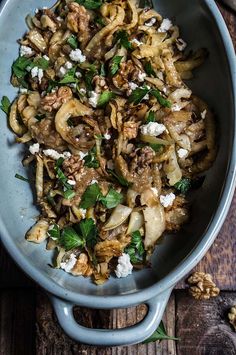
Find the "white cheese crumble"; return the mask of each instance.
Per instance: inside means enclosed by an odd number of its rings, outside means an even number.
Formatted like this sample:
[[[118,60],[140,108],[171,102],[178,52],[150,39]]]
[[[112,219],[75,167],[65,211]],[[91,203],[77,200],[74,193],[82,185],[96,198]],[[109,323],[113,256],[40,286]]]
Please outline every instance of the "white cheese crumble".
[[[47,156],[55,160],[58,160],[59,158],[63,158],[65,159],[70,157],[71,155],[71,153],[69,152],[64,152],[61,154],[56,151],[57,150],[51,149],[45,149],[47,150],[43,150],[43,153]]]
[[[81,72],[77,71],[75,74],[76,77],[78,78],[82,77],[82,76]]]
[[[76,50],[72,50],[69,55],[70,59],[73,61],[82,63],[86,61],[86,56],[83,55],[80,49],[74,49]]]
[[[188,150],[181,148],[177,151],[177,153],[180,159],[181,158],[182,160],[182,158],[186,158],[188,155]]]
[[[37,67],[32,68],[31,70],[31,74],[32,78],[38,77],[38,80],[40,84],[43,77],[43,70],[40,68],[36,66]]]
[[[176,197],[174,193],[172,193],[165,195],[161,195],[160,197],[160,201],[162,205],[166,208],[170,206],[172,206],[173,203]]]
[[[138,74],[138,78],[137,76],[138,81],[143,82],[145,79],[147,75],[146,74],[146,73],[140,71]]]
[[[105,133],[104,136],[105,141],[106,140],[110,140],[111,139],[111,135],[109,133]]]
[[[87,210],[85,209],[80,208],[79,211],[81,213],[82,219],[85,219],[86,217]]]
[[[108,160],[107,163],[107,168],[111,170],[114,170],[114,162],[112,160]]]
[[[163,20],[160,27],[159,26],[158,32],[161,33],[167,32],[173,25],[171,21],[167,18],[168,19],[163,19]]]
[[[81,151],[79,152],[80,158],[80,160],[84,160],[82,159],[89,154],[87,152],[85,153]]]
[[[95,108],[96,108],[97,104],[100,94],[96,93],[95,91],[91,91],[89,94],[90,96],[88,101],[91,106]]]
[[[139,87],[138,86],[136,83],[130,82],[129,81],[129,86],[131,90],[134,90]]]
[[[40,147],[39,143],[35,143],[29,147],[29,150],[32,155],[34,155],[39,152]]]
[[[201,114],[201,118],[204,119],[206,118],[207,110],[204,110]]]
[[[67,61],[64,65],[65,68],[67,69],[71,69],[73,66],[71,62]]]
[[[29,91],[25,88],[20,88],[19,91],[21,93],[27,93]]]
[[[145,26],[152,27],[156,22],[157,21],[156,18],[152,17],[154,18],[152,18],[146,22],[145,21]]]
[[[85,95],[86,93],[86,89],[82,88],[81,89],[80,87],[79,92],[81,95]]]
[[[59,68],[58,75],[61,79],[62,78],[66,75],[67,71],[67,69],[63,66],[62,66]]]
[[[142,134],[145,135],[154,136],[158,136],[162,134],[166,129],[166,127],[162,124],[160,124],[156,122],[149,122],[149,123],[140,127],[141,131]]]
[[[118,278],[126,277],[132,273],[133,266],[130,261],[130,256],[127,254],[123,253],[118,259],[118,263],[116,268],[115,273]]]
[[[47,55],[43,55],[43,58],[48,61],[50,60],[48,56]]]
[[[177,45],[178,50],[183,51],[184,51],[187,46],[187,44],[182,38],[178,38],[176,42],[176,47]]]
[[[141,42],[135,38],[133,39],[129,42],[136,44],[138,47],[142,45],[144,43],[142,42]]]
[[[73,253],[72,253],[69,258],[69,259],[64,262],[61,262],[60,267],[67,272],[70,272],[73,268],[75,265],[77,261],[76,255]]]
[[[67,183],[72,186],[75,186],[76,185],[76,181],[72,180],[67,180]]]
[[[35,14],[36,14],[40,11],[39,10],[37,7],[35,10]]]
[[[20,56],[25,56],[32,55],[34,52],[31,47],[23,45],[21,45],[20,50]]]
[[[92,185],[96,183],[97,183],[99,182],[95,179],[93,179],[90,183],[90,185]]]
[[[181,106],[176,103],[174,104],[173,104],[171,108],[172,112],[176,112],[181,110],[183,108]]]

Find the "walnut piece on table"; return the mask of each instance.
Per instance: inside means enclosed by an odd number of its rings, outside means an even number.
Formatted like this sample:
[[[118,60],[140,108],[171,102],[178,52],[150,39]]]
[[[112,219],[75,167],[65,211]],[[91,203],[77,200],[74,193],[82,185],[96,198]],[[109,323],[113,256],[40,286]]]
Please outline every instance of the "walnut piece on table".
[[[228,314],[229,321],[232,325],[233,326],[235,331],[236,331],[236,305],[231,308],[229,313]]]
[[[189,291],[192,296],[196,299],[201,300],[207,300],[211,298],[211,297],[215,297],[219,295],[220,290],[213,281],[211,275],[207,273],[201,272],[195,272],[188,278],[187,282],[188,282],[190,286]]]

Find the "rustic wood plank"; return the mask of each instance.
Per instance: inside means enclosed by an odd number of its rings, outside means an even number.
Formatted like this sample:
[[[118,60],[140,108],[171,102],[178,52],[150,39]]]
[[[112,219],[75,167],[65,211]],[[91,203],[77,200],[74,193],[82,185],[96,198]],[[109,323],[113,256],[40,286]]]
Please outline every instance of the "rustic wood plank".
[[[138,354],[143,355],[155,355],[177,355],[174,341],[164,341],[160,344],[156,343],[151,343],[146,345],[142,344],[127,347],[99,348],[89,346],[77,343],[72,340],[63,333],[56,319],[51,305],[48,299],[44,293],[39,292],[37,296],[36,319],[37,324],[36,351],[36,355],[53,355],[64,354],[68,355],[77,354],[95,355],[93,354],[106,355],[134,355]],[[81,308],[77,307],[75,311],[75,318],[80,321],[80,324],[95,328],[121,328],[129,325],[135,324],[136,320],[140,321],[146,313],[146,305],[141,305],[136,308],[120,309],[116,311],[91,310],[85,309],[81,312]],[[173,295],[168,304],[163,320],[170,335],[174,335],[175,331],[175,301]]]
[[[0,355],[33,355],[35,352],[35,294],[34,290],[28,289],[20,289],[16,290],[1,290],[0,293]]]
[[[190,354],[205,355],[236,355],[236,334],[231,327],[228,321],[227,316],[228,311],[232,305],[236,303],[236,292],[222,292],[218,297],[205,301],[199,301],[189,296],[188,291],[176,291],[176,298],[177,304],[176,308],[177,312],[176,322],[177,336],[181,338],[181,341],[177,342],[177,351],[178,355],[186,355]]]
[[[199,263],[194,270],[208,272],[213,275],[214,280],[219,288],[223,290],[236,290],[236,237],[236,192],[229,213],[225,222],[219,234],[214,243],[204,258]],[[178,289],[182,289],[186,287],[185,281],[187,277],[180,281],[176,287]]]

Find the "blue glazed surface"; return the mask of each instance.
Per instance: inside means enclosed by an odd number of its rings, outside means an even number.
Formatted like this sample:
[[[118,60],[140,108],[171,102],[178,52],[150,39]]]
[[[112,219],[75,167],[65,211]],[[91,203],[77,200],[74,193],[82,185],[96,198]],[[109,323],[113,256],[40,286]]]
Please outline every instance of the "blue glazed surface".
[[[38,211],[33,205],[32,189],[27,184],[14,178],[15,172],[26,175],[21,165],[23,147],[13,144],[14,138],[7,126],[4,113],[0,112],[0,165],[1,198],[0,203],[0,232],[2,241],[13,258],[25,272],[50,293],[57,297],[53,303],[62,326],[69,335],[82,342],[91,343],[91,334],[73,323],[70,311],[72,303],[94,308],[118,308],[133,305],[155,299],[157,304],[166,302],[171,288],[181,278],[196,265],[209,248],[217,234],[226,216],[234,192],[236,171],[235,132],[235,53],[225,24],[213,0],[160,0],[155,2],[155,7],[165,16],[173,19],[181,27],[181,36],[194,48],[206,47],[209,51],[209,57],[201,69],[195,72],[195,78],[190,85],[195,93],[207,101],[214,110],[217,116],[219,149],[216,162],[207,174],[203,187],[193,198],[192,219],[178,235],[167,236],[162,244],[158,246],[152,260],[152,268],[132,273],[133,275],[121,280],[112,277],[105,285],[99,287],[92,284],[90,280],[71,276],[60,270],[52,269],[47,265],[51,263],[52,253],[45,250],[45,245],[33,245],[24,240],[25,231],[34,223]],[[24,17],[35,8],[35,0],[9,0],[1,2],[0,19],[0,95],[6,95],[12,100],[17,92],[9,84],[12,61],[18,56],[17,39],[21,37],[26,29]],[[95,337],[98,345],[116,345],[119,337],[113,332],[101,332]],[[163,307],[159,309],[159,315],[151,305],[149,314],[153,321],[147,332],[143,333],[145,338],[150,334],[162,317]],[[128,332],[122,332],[122,344],[129,344],[138,342],[136,328]],[[37,0],[37,7],[49,5],[54,1]],[[140,324],[145,328],[145,322]]]

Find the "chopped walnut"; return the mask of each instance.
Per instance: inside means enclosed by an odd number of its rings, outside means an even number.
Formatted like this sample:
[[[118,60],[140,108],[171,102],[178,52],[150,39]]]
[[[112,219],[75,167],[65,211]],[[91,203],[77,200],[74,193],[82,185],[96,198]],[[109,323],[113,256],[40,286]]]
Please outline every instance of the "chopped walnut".
[[[105,240],[105,241],[97,243],[94,249],[96,258],[97,257],[98,262],[109,262],[113,257],[117,257],[121,255],[122,253],[122,248],[120,242],[116,240]]]
[[[102,77],[98,75],[96,75],[93,79],[93,84],[95,84],[95,92],[99,94],[100,93],[109,89],[106,83],[105,78]]]
[[[76,172],[80,170],[80,169],[83,164],[83,159],[82,161],[79,155],[72,155],[71,157],[65,160],[64,159],[63,165],[63,169],[66,175],[72,175]]]
[[[138,122],[134,122],[128,121],[124,123],[123,128],[124,138],[131,139],[133,139],[137,137],[138,133],[139,124]]]
[[[195,272],[189,277],[187,281],[191,286],[189,290],[190,293],[195,299],[204,300],[210,299],[212,297],[217,297],[220,291],[219,289],[213,281],[211,276],[212,275],[201,272]]]
[[[232,325],[233,326],[235,331],[236,331],[236,305],[231,308],[229,313],[228,314],[229,321]]]
[[[104,262],[102,262],[97,265],[96,269],[93,274],[94,278],[94,282],[98,285],[101,285],[105,283],[109,277],[110,273],[109,269],[108,268],[108,263]]]
[[[72,31],[78,33],[78,39],[82,46],[83,47],[85,47],[90,38],[90,31],[89,26],[90,16],[88,12],[85,8],[85,7],[78,4],[74,2],[68,4],[69,12],[67,16],[67,27]]]
[[[129,82],[133,80],[133,78],[137,78],[139,71],[135,66],[132,60],[127,60],[129,61],[120,64],[120,68],[118,73],[113,77],[113,84],[118,88],[122,90],[128,90],[129,94],[130,93]]]
[[[72,269],[71,272],[73,275],[78,276],[82,275],[85,276],[89,276],[91,275],[93,271],[91,266],[90,266],[88,257],[85,253],[81,253],[78,258],[76,263]]]
[[[42,108],[46,111],[50,112],[55,109],[55,110],[59,109],[62,105],[62,104],[66,102],[70,99],[72,98],[73,94],[70,88],[66,86],[62,87],[60,87],[56,92],[46,95],[41,101]]]

